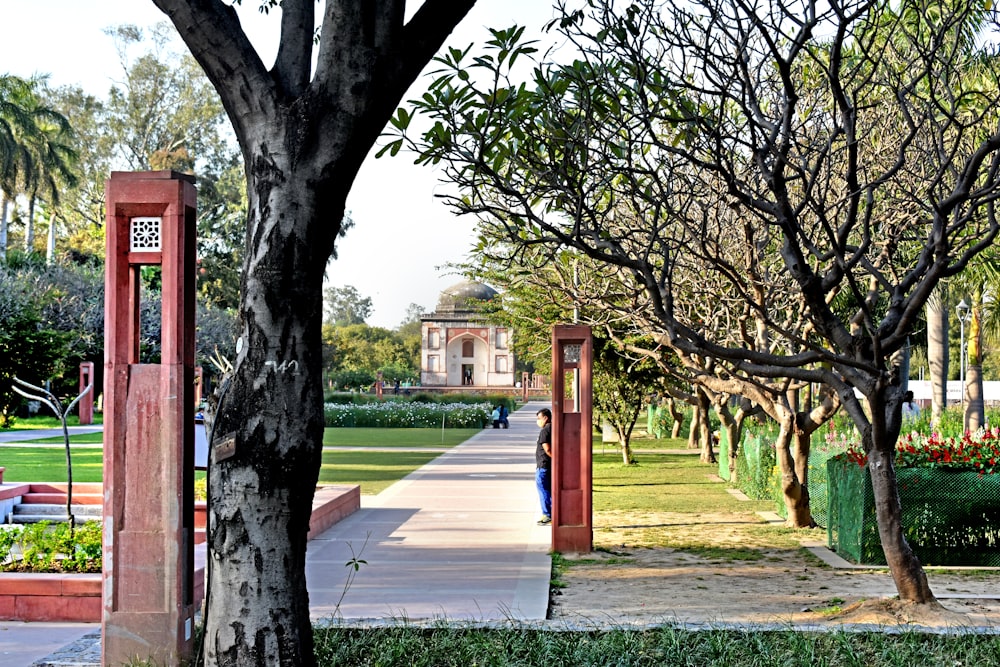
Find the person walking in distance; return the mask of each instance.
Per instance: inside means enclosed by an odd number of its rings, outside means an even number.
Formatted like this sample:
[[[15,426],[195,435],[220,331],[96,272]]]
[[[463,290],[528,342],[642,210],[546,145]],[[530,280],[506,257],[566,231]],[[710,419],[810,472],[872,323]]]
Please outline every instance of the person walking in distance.
[[[551,491],[552,457],[552,413],[547,407],[538,411],[536,415],[536,421],[540,428],[536,444],[536,484],[541,505],[542,516],[537,523],[542,526],[552,523],[552,498]]]

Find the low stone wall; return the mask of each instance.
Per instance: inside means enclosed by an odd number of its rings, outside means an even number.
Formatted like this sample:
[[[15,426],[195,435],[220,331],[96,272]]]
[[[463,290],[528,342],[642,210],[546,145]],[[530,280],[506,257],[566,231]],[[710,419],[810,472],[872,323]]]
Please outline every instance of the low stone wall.
[[[102,615],[102,574],[22,573],[0,573],[0,620],[31,621],[100,622]],[[331,485],[318,487],[314,499],[312,515],[310,521],[309,540],[360,508],[360,486]],[[195,600],[202,600],[204,595],[204,508],[200,513],[196,505],[195,591]],[[27,492],[25,487],[18,496]]]

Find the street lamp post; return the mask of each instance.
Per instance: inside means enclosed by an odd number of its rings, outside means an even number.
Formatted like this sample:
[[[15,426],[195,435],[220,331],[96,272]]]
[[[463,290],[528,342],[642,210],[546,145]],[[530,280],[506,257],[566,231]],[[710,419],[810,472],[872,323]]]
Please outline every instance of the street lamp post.
[[[969,319],[971,315],[971,310],[968,304],[962,299],[956,307],[956,311],[960,324],[960,389],[961,405],[964,412],[964,394],[965,388],[964,384],[965,372],[965,360],[964,325]]]

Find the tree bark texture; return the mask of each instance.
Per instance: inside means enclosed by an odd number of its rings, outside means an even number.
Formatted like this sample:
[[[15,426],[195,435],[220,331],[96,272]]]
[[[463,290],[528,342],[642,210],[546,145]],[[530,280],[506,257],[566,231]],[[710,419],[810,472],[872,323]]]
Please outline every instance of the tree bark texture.
[[[894,446],[883,450],[870,449],[868,456],[868,466],[872,484],[879,533],[885,557],[901,600],[926,604],[937,604],[918,559],[905,539],[901,520],[902,514],[894,467]]]
[[[700,448],[700,462],[708,464],[715,464],[717,461],[713,448],[713,443],[710,422],[711,401],[707,393],[701,387],[696,387],[695,392],[697,403],[697,412],[699,416],[698,431],[698,444]]]
[[[305,572],[306,537],[320,461],[323,427],[321,333],[323,275],[341,228],[347,194],[360,166],[408,87],[476,0],[426,0],[406,23],[402,0],[373,3],[356,0],[284,0],[281,4],[281,38],[274,68],[266,69],[240,26],[235,10],[224,0],[152,0],[170,19],[219,93],[242,149],[248,185],[247,247],[241,279],[240,336],[232,380],[219,401],[210,447],[208,573],[205,625],[206,664],[217,665],[315,665]],[[323,12],[319,45],[313,42],[317,6]]]
[[[808,490],[799,472],[796,457],[801,458],[800,445],[794,431],[794,416],[789,414],[780,420],[780,426],[775,445],[775,453],[781,477],[781,486],[787,514],[787,525],[794,527],[811,527],[814,523],[810,514]],[[793,446],[796,450],[793,455]]]
[[[683,423],[684,415],[677,405],[675,399],[669,397],[666,404],[673,421],[671,432],[671,438],[675,439],[679,438]]]

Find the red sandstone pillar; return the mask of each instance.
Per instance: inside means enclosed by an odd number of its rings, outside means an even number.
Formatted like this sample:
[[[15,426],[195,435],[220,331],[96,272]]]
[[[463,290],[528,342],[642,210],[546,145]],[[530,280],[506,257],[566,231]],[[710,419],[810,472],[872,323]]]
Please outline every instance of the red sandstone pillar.
[[[552,357],[553,457],[553,500],[552,549],[557,552],[589,553],[593,550],[592,509],[592,337],[590,328],[585,326],[556,325],[553,329]],[[579,371],[578,409],[574,408],[573,395],[567,396],[567,390],[573,386],[573,371]]]
[[[104,474],[104,571],[102,633],[102,665],[121,664],[138,657],[162,664],[179,664],[192,659],[194,603],[193,596],[194,304],[196,195],[193,177],[168,171],[152,172],[113,172],[106,186],[106,248]],[[140,268],[160,265],[162,290],[160,363],[139,363]]]
[[[89,425],[93,423],[93,416],[94,400],[96,391],[93,388],[90,393],[81,399],[78,405],[79,425]],[[94,380],[94,366],[93,362],[82,362],[80,366],[79,391],[81,395]]]

